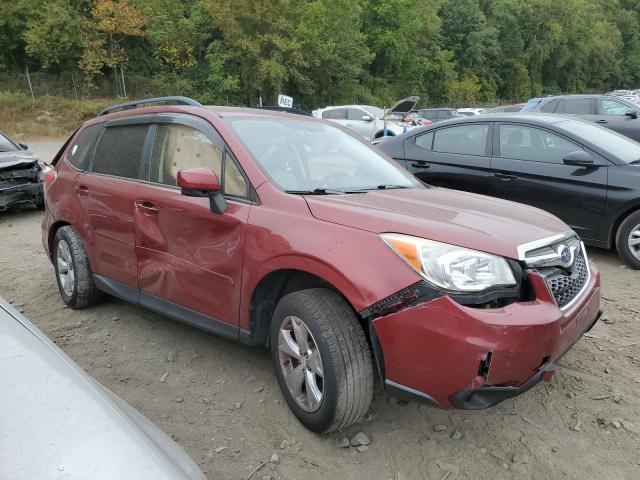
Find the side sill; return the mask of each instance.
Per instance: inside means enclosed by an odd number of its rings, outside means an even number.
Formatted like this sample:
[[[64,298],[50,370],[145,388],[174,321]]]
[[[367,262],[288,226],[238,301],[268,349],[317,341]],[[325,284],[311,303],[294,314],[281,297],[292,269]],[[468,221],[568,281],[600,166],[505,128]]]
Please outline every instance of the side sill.
[[[121,299],[164,315],[173,319],[197,328],[223,337],[235,340],[239,340],[239,328],[212,317],[201,314],[197,312],[147,293],[124,284],[99,275],[93,274],[94,281],[97,288],[104,292]]]

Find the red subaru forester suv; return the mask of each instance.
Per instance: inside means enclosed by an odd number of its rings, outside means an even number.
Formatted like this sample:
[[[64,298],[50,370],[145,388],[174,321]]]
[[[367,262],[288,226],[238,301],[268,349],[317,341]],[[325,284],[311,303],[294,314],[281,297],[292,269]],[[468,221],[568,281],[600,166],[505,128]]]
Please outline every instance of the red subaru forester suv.
[[[72,308],[88,307],[107,293],[224,337],[270,348],[280,388],[291,410],[307,428],[325,433],[359,421],[371,404],[375,363],[385,389],[398,396],[444,408],[480,409],[525,392],[539,381],[550,377],[559,359],[600,317],[600,276],[576,234],[554,216],[534,208],[497,199],[425,185],[344,128],[310,117],[257,109],[205,107],[186,97],[169,97],[114,106],[79,128],[57,155],[54,169],[45,177],[46,213],[43,223],[43,243],[52,260],[62,299]]]

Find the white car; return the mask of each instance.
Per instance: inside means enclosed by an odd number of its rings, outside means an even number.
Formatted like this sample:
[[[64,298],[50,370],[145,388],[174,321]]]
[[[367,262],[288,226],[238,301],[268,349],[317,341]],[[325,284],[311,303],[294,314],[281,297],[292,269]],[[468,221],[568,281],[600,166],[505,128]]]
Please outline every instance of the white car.
[[[461,109],[457,109],[457,113],[462,116],[471,116],[480,115],[484,109],[480,108],[459,108]]]
[[[416,96],[412,96],[400,100],[386,111],[378,107],[365,105],[352,105],[330,106],[312,111],[313,117],[322,118],[340,124],[369,140],[379,139],[385,136],[385,116],[386,118],[386,136],[392,136],[399,135],[418,125],[413,119],[407,123],[403,121],[414,109],[420,98]]]

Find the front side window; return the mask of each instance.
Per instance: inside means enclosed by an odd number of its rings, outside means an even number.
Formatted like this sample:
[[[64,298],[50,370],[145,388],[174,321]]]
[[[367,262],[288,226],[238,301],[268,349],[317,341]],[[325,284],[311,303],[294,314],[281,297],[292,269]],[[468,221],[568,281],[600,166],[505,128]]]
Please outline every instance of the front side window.
[[[144,144],[149,126],[145,124],[139,124],[137,125],[132,125],[108,127],[102,137],[96,153],[92,172],[134,179],[138,178]]]
[[[485,155],[489,127],[488,124],[470,124],[440,129],[436,131],[433,143],[433,151],[444,153],[448,153],[472,155]]]
[[[101,130],[98,126],[90,126],[85,129],[74,139],[69,148],[69,152],[66,159],[74,166],[79,169],[84,170],[87,168],[95,142]]]
[[[150,169],[150,181],[171,186],[177,186],[177,175],[180,170],[195,168],[208,168],[214,171],[222,183],[224,193],[233,196],[245,197],[247,193],[246,181],[232,159],[226,157],[221,147],[198,130],[189,126],[177,124],[170,124],[166,125],[158,125],[152,155]]]
[[[334,120],[345,120],[347,117],[347,110],[343,108],[338,108],[336,109],[327,110],[323,112],[322,113],[322,117],[323,119]]]
[[[581,150],[582,148],[573,143],[568,141],[561,137],[545,130],[521,125],[503,125],[500,125],[500,149],[501,157],[506,158],[540,162],[562,164],[565,155],[574,151]]]
[[[370,145],[350,134],[330,124],[302,119],[277,118],[228,117],[225,120],[247,148],[266,174],[280,189],[294,193],[313,193],[315,189],[348,191],[361,190],[374,190],[381,186],[392,186],[398,188],[424,188],[411,174],[384,157]]]
[[[432,121],[436,119],[436,112],[432,110],[421,110],[417,112],[419,113],[419,114],[423,119],[432,120]]]
[[[6,152],[18,150],[18,147],[8,138],[1,133],[0,134],[0,152]]]
[[[600,114],[605,115],[611,115],[624,116],[626,112],[631,109],[627,105],[615,100],[606,99],[599,100],[599,108]]]
[[[347,111],[347,119],[353,121],[362,121],[362,117],[366,115],[371,116],[371,115],[364,111],[356,108],[348,108]]]

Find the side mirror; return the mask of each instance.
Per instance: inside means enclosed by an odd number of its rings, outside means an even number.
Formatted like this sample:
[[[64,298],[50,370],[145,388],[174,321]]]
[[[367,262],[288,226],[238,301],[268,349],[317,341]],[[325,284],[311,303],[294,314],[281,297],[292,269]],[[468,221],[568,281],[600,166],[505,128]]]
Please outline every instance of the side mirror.
[[[362,121],[369,122],[373,121],[373,117],[369,115],[363,115],[361,118]]]
[[[222,214],[226,209],[227,205],[218,176],[211,169],[203,168],[192,168],[179,171],[177,178],[177,184],[181,189],[181,193],[186,196],[197,197],[208,197],[210,201],[210,208],[213,213]]]
[[[28,150],[28,145],[23,143],[19,143],[18,146],[23,150]]]
[[[564,164],[569,166],[586,167],[592,167],[597,165],[594,160],[590,154],[582,150],[578,150],[569,153],[564,156],[563,161]]]
[[[625,111],[625,116],[628,116],[632,118],[632,119],[636,119],[638,117],[638,113],[636,110],[632,109]]]

